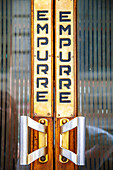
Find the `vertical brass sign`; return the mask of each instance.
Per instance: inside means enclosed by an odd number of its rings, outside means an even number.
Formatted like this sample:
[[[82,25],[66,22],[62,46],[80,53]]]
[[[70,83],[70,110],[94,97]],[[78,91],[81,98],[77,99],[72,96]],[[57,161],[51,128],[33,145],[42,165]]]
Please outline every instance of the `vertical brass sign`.
[[[52,98],[52,17],[51,4],[51,0],[34,0],[34,114],[38,116],[49,117],[51,116],[52,112],[51,108]]]
[[[74,115],[74,68],[74,57],[77,57],[75,56],[74,55],[74,28],[73,23],[74,17],[73,12],[74,4],[73,0],[56,0],[56,39],[55,43],[56,47],[56,117],[73,117]]]
[[[46,122],[48,122],[47,131],[47,140],[45,144],[44,145],[46,144],[47,148],[47,154],[42,156],[37,162],[37,160],[33,163],[31,165],[31,169],[39,169],[39,170],[43,169],[52,170],[53,168],[53,0],[31,0],[31,116],[34,120],[43,124],[43,126]],[[31,130],[31,152],[32,152],[40,148],[45,140],[45,138],[44,137],[44,141],[39,141],[40,135],[41,134],[34,130]]]

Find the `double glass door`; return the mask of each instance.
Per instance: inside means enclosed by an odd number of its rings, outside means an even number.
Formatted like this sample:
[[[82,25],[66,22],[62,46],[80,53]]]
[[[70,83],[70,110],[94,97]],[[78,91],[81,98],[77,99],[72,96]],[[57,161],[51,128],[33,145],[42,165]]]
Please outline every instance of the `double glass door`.
[[[102,169],[109,170],[113,170],[113,79],[113,0],[50,0],[45,1],[41,0],[0,0],[0,170],[9,169],[46,169],[50,170],[55,169],[70,169],[72,170],[77,169],[98,170]],[[69,152],[64,152],[63,148],[69,150],[71,155],[78,155],[78,144],[85,147],[85,153],[81,150],[85,157],[85,164],[81,166],[79,161],[74,156],[74,159],[69,157]],[[81,118],[86,118],[86,126],[84,125],[82,137],[78,138],[80,134],[77,130],[79,126],[76,122]],[[23,159],[26,157],[21,157],[25,150],[26,146],[22,145],[25,140],[27,145],[26,164]],[[27,127],[21,130],[23,126],[22,122],[22,118],[27,119]],[[63,128],[60,127],[67,123],[67,129],[70,130],[63,133]],[[22,141],[24,134],[26,128],[27,130],[27,138]],[[39,123],[35,127],[35,122],[31,123],[31,119]],[[41,150],[39,158],[37,152],[38,148]],[[27,156],[34,152],[36,156]],[[71,130],[71,126],[76,127]],[[28,128],[28,126],[36,129]]]

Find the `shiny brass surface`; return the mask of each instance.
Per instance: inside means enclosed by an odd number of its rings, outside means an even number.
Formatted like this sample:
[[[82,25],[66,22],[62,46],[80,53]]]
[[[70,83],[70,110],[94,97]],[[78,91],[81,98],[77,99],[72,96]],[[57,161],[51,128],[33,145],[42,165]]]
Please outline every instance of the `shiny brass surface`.
[[[47,133],[45,133],[39,132],[39,149],[45,147],[47,147]],[[44,163],[48,161],[48,154],[45,155],[40,158],[39,157],[39,162]],[[40,123],[46,126],[48,126],[48,121],[45,119],[40,119],[39,122]]]
[[[60,135],[60,147],[62,147],[66,149],[69,149],[69,131],[61,134]],[[61,155],[59,155],[59,161],[62,163],[67,163],[69,160],[63,156]],[[60,122],[60,126],[64,125],[65,123],[69,122],[69,119],[61,119]]]
[[[34,45],[34,90],[34,116],[49,117],[53,116],[52,115],[51,102],[52,104],[52,71],[52,29],[51,31],[52,25],[52,15],[51,0],[46,1],[44,0],[34,0]],[[47,56],[45,55],[48,54]],[[39,15],[38,13],[39,11]]]
[[[75,64],[74,64],[76,56],[74,56],[74,47],[75,49],[74,42],[74,24],[73,26],[74,20],[74,14],[73,9],[74,1],[68,0],[60,0],[62,1],[56,0],[56,13],[55,17],[56,21],[55,25],[56,27],[56,38],[55,42],[56,48],[56,52],[55,56],[56,60],[55,66],[56,72],[56,116],[57,118],[64,117],[73,117],[75,113],[74,111],[75,89],[75,81],[74,83],[75,77]]]

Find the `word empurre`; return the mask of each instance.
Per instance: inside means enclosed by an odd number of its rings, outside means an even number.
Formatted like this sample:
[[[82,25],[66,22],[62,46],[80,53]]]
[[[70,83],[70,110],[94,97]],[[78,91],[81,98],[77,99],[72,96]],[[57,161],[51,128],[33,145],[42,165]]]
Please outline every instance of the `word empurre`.
[[[71,98],[70,98],[72,90],[71,89],[71,84],[72,86],[71,80],[71,76],[70,78],[71,72],[71,68],[72,70],[71,63],[71,55],[72,57],[71,50],[72,43],[71,36],[71,15],[70,17],[71,11],[59,11],[59,43],[59,61],[60,59],[59,66],[59,103],[71,103]]]

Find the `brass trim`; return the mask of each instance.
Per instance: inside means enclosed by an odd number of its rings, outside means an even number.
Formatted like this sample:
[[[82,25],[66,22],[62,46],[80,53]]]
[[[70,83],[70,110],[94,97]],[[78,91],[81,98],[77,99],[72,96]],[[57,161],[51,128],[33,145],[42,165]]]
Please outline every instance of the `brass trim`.
[[[39,132],[39,149],[43,147],[47,147],[47,133],[45,133]],[[46,154],[45,157],[45,161],[42,161],[40,157],[39,159],[39,162],[42,163],[46,163],[48,160],[48,154]],[[47,120],[42,118],[42,119],[39,120],[39,123],[41,123],[41,121],[44,121],[44,125],[47,126],[48,126],[48,121]]]
[[[62,147],[66,149],[69,149],[69,131],[66,132],[61,134],[60,135],[60,147]],[[66,123],[69,122],[69,119],[63,118],[65,119],[61,119],[60,122],[60,126],[62,126]],[[59,161],[62,163],[67,163],[69,161],[66,157],[66,161],[63,161],[63,156],[61,155],[59,155]],[[64,124],[63,122],[64,120]]]

